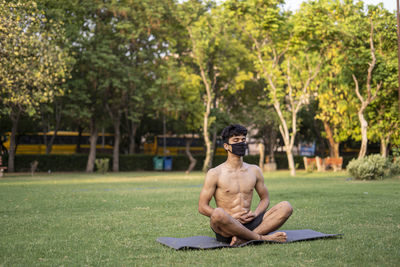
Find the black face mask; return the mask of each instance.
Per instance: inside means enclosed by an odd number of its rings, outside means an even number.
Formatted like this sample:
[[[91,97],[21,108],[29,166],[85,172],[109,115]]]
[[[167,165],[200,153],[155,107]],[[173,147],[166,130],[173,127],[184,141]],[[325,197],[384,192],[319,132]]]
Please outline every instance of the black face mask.
[[[247,143],[245,142],[239,142],[241,143],[236,143],[232,144],[226,143],[229,145],[231,145],[232,149],[233,150],[229,152],[241,157],[244,156],[247,148]]]

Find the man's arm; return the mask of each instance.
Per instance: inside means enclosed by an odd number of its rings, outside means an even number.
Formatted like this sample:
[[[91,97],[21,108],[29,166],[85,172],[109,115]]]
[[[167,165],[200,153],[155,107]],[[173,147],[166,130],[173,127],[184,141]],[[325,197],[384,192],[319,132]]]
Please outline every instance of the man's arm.
[[[200,194],[199,201],[198,209],[200,213],[206,216],[211,217],[211,215],[214,209],[209,205],[210,202],[214,194],[216,189],[218,176],[215,170],[216,169],[210,169],[207,174],[205,180],[203,187]]]
[[[270,202],[269,199],[269,195],[266,185],[265,187],[264,178],[261,169],[257,166],[255,166],[256,170],[256,175],[257,179],[255,187],[256,191],[260,197],[260,201],[254,213],[257,216],[268,208]]]

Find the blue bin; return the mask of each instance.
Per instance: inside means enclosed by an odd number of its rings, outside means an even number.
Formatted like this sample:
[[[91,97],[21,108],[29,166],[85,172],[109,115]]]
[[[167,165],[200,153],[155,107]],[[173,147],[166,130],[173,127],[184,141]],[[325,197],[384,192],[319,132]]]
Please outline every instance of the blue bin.
[[[172,157],[164,157],[164,171],[171,171],[172,169]]]
[[[158,156],[154,157],[153,158],[153,162],[154,170],[163,170],[164,161],[164,157]]]

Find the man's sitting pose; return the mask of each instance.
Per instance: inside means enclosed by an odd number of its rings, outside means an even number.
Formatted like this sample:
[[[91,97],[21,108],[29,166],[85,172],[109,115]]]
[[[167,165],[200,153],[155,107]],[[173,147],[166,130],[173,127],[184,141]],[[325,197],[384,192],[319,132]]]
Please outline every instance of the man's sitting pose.
[[[199,212],[204,215],[210,217],[210,224],[216,235],[217,240],[223,242],[230,243],[230,245],[237,245],[250,240],[270,240],[282,242],[286,242],[286,233],[282,232],[277,232],[273,234],[267,234],[281,227],[292,214],[292,208],[288,201],[281,202],[270,209],[266,211],[269,205],[269,198],[268,191],[264,183],[264,178],[261,170],[258,166],[245,163],[242,158],[245,154],[247,146],[246,139],[247,132],[246,128],[240,125],[230,125],[223,130],[221,135],[224,143],[224,147],[228,154],[227,160],[220,165],[209,170],[206,176],[199,200]],[[255,211],[251,211],[251,206],[254,188],[260,197],[260,201]],[[216,202],[217,208],[212,208],[209,204],[213,196]]]

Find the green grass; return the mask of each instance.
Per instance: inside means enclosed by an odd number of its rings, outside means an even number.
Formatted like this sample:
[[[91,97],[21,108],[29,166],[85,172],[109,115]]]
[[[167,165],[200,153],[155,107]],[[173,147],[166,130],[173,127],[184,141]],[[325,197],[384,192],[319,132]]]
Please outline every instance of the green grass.
[[[161,236],[182,237],[197,235],[213,235],[208,219],[197,212],[197,202],[204,176],[199,172],[188,175],[177,173],[140,172],[99,175],[77,174],[38,174],[33,177],[27,175],[10,176],[0,179],[0,266],[167,266],[184,266],[191,265],[216,266],[400,266],[400,179],[388,179],[381,181],[349,181],[347,173],[312,173],[298,172],[297,177],[291,178],[288,172],[265,173],[265,181],[270,193],[272,205],[287,199],[294,208],[294,214],[281,229],[311,229],[327,233],[343,233],[343,238],[275,245],[268,244],[240,248],[197,251],[175,251],[156,242],[156,238]],[[257,196],[253,201],[253,209],[258,201]]]

